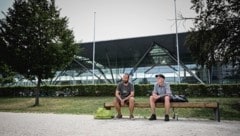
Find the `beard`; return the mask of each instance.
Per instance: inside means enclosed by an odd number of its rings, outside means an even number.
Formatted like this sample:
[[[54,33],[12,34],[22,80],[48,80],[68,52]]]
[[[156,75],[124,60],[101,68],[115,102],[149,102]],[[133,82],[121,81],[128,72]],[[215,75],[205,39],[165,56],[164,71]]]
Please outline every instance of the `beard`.
[[[128,80],[123,82],[126,83],[124,84],[128,83]]]

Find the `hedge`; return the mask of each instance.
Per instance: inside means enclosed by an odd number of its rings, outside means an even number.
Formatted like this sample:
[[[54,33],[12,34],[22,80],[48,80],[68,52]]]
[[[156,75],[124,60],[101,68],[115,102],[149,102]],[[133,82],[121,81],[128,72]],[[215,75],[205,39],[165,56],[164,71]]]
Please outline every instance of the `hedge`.
[[[240,84],[223,85],[213,84],[208,85],[198,84],[171,84],[171,89],[173,93],[174,94],[181,95],[185,95],[189,97],[239,97],[240,95]],[[75,85],[53,86],[42,86],[40,90],[40,96],[56,96],[56,92],[64,93],[65,96],[114,96],[115,88],[116,90],[116,85],[112,84],[107,84],[109,85]],[[37,88],[33,87],[26,87],[18,86],[16,87],[0,87],[0,96],[3,97],[8,97],[29,96],[34,96],[34,90]],[[153,89],[153,85],[147,84],[141,84],[133,86],[135,87],[135,95],[138,96],[146,96],[150,95],[150,94]]]

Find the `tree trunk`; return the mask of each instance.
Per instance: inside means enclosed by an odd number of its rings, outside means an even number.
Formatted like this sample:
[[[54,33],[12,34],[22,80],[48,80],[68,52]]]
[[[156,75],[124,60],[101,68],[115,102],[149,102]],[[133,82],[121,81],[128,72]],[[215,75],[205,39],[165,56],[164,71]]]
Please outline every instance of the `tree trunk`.
[[[213,79],[213,68],[212,65],[209,69],[208,67],[208,83],[211,84]]]
[[[35,102],[34,106],[39,106],[39,100],[40,88],[41,78],[37,77],[38,82],[37,80],[37,86],[35,90]]]

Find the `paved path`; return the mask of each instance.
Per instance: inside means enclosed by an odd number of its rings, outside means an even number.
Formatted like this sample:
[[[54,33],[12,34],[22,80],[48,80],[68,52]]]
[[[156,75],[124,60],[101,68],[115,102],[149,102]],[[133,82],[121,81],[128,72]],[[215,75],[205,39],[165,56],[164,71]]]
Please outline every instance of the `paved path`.
[[[137,118],[135,120],[123,119],[101,120],[96,120],[90,115],[79,115],[59,114],[55,114],[23,113],[16,113],[0,112],[0,136],[130,136],[172,136],[239,136],[240,130],[240,121],[224,121],[218,122],[210,120],[188,119],[181,119],[178,121],[172,120],[169,122],[164,122],[161,118],[155,121],[148,121],[147,119]]]

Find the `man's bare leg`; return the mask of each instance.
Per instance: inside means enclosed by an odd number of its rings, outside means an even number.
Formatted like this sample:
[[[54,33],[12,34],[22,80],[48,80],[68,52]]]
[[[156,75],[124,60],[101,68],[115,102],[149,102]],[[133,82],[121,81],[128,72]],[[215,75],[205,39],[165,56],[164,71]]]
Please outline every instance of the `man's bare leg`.
[[[134,118],[133,114],[134,108],[134,97],[130,97],[129,100],[129,106],[130,118]]]
[[[120,102],[121,101],[117,99],[119,98],[115,98],[114,103],[115,108],[117,112],[118,113],[117,118],[121,118],[122,116]]]
[[[165,114],[168,115],[169,115],[170,111],[170,96],[165,96],[164,100],[165,99],[164,105],[165,103]]]
[[[164,100],[165,110],[165,119],[163,120],[168,121],[169,121],[170,105],[170,96],[165,96]]]
[[[156,98],[154,96],[150,96],[150,97],[149,101],[152,115],[151,116],[149,119],[150,120],[156,120],[156,115],[155,106]]]
[[[149,99],[151,111],[152,114],[156,114],[155,111],[155,102],[156,100],[154,96],[150,96],[150,101]]]

